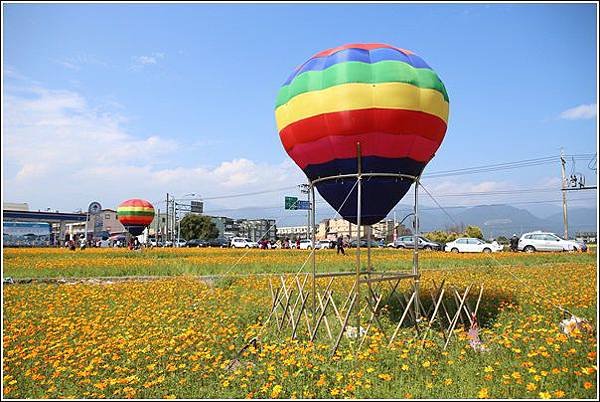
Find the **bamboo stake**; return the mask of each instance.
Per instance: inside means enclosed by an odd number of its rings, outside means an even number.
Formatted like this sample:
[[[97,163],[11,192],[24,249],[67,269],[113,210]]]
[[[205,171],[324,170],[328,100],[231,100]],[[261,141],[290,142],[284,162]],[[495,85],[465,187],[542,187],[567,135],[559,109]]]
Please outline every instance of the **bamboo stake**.
[[[445,351],[447,347],[453,333],[454,328],[458,320],[458,318],[461,314],[462,304],[463,306],[464,301],[466,298],[471,286],[468,286],[465,292],[458,309],[457,313],[456,313],[449,331],[448,337],[446,341],[444,347]]]
[[[412,302],[415,296],[415,293],[412,293],[412,294],[406,305],[406,308],[405,308],[400,320],[392,336],[388,345],[390,347],[397,334],[404,320],[409,312],[411,306],[411,302]]]
[[[350,314],[352,311],[353,306],[357,296],[358,295],[354,294],[350,303],[350,305],[348,309],[341,329],[335,344],[331,352],[332,357],[335,353],[338,347],[345,330]]]

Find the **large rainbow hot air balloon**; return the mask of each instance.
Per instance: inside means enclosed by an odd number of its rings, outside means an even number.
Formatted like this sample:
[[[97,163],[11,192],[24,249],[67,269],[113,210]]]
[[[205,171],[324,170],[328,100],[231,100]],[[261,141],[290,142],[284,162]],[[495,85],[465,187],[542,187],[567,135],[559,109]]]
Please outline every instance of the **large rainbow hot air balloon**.
[[[120,204],[117,209],[117,217],[119,221],[127,230],[132,236],[138,236],[142,234],[144,230],[152,221],[155,215],[154,208],[150,202],[140,199],[129,199]]]
[[[285,150],[311,181],[323,177],[357,173],[357,142],[361,150],[361,169],[363,173],[390,173],[419,176],[440,145],[446,132],[449,110],[448,96],[443,83],[427,63],[413,52],[384,44],[349,44],[317,53],[293,72],[278,93],[275,112],[278,131]],[[362,181],[361,224],[370,225],[382,220],[408,191],[413,181],[387,177],[367,177]],[[315,186],[325,200],[347,220],[357,224],[357,190],[353,190],[356,178],[321,181]]]

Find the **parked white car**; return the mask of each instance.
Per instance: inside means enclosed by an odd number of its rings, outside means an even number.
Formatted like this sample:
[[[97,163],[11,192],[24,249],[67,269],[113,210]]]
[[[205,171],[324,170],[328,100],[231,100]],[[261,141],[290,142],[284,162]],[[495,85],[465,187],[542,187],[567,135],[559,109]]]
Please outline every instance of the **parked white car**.
[[[583,243],[571,240],[565,240],[553,233],[547,232],[537,231],[523,234],[519,240],[518,245],[518,250],[527,252],[544,251],[587,251],[587,246]]]
[[[234,237],[231,241],[231,247],[236,248],[258,248],[258,243],[256,242],[251,241],[250,239],[238,237]]]
[[[308,239],[303,239],[305,240],[301,240],[299,245],[299,249],[303,250],[312,249],[312,240]],[[321,249],[322,247],[319,241],[318,243],[317,241],[315,249]]]
[[[320,249],[329,249],[331,246],[331,240],[320,240],[318,241],[317,242],[317,248]]]
[[[505,247],[501,245],[494,241],[491,243],[487,243],[480,239],[474,238],[459,238],[452,242],[446,243],[445,251],[458,253],[461,252],[483,252],[485,253],[501,251]]]

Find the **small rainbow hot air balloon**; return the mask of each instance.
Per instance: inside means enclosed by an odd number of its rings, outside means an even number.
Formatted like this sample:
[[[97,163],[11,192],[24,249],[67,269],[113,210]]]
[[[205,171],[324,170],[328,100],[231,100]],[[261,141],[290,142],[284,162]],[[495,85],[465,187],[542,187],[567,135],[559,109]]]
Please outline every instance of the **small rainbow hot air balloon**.
[[[424,60],[410,51],[383,44],[349,44],[317,53],[293,72],[278,93],[275,112],[278,131],[285,150],[310,180],[343,174],[356,174],[358,170],[357,142],[361,149],[361,169],[363,173],[389,173],[419,176],[439,147],[445,135],[449,112],[449,100],[444,84]],[[412,181],[389,177],[366,177],[362,182],[361,223],[369,225],[382,220],[411,187]],[[354,185],[357,178],[320,181],[316,187],[325,200],[347,220],[357,224],[357,192]]]
[[[129,199],[120,204],[117,209],[117,217],[119,221],[131,235],[138,236],[142,234],[144,230],[153,220],[155,214],[153,205],[147,201],[140,199]]]

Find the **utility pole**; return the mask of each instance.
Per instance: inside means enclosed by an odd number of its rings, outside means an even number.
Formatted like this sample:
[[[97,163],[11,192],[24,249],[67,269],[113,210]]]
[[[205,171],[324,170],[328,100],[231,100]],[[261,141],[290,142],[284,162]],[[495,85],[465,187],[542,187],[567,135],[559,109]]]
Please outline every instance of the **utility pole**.
[[[171,238],[172,244],[174,247],[174,243],[176,238],[176,229],[177,217],[176,200],[174,195],[172,198],[172,208],[173,218],[171,221],[171,228],[172,226],[171,234]]]
[[[563,150],[561,147],[561,153],[560,157],[561,163],[562,185],[562,195],[563,211],[564,233],[564,239],[567,240],[568,238],[568,224],[567,209],[567,205],[566,190],[567,186],[565,170],[566,160],[565,162]]]
[[[156,218],[155,239],[156,246],[158,247],[159,241],[160,223],[161,218],[160,217],[160,209],[157,209],[158,214]]]
[[[167,193],[166,198],[166,216],[165,235],[165,243],[168,241],[169,237],[168,235],[169,231],[169,210],[170,206],[169,201],[169,193]]]

